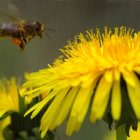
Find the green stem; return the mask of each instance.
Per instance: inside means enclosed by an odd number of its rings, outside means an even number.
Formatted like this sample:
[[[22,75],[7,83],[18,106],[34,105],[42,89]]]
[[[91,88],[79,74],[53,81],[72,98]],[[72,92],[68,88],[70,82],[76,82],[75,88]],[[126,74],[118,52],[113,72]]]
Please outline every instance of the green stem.
[[[118,126],[116,130],[116,140],[127,140],[127,137],[125,129],[125,124]]]

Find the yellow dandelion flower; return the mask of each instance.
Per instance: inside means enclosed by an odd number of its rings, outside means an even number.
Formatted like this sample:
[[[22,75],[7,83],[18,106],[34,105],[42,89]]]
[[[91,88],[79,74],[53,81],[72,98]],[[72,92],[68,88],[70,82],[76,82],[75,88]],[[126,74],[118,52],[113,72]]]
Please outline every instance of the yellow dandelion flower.
[[[1,80],[0,83],[0,100],[1,98],[0,107],[0,117],[7,112],[11,111],[18,112],[19,112],[19,100],[17,88],[16,83],[14,78],[12,78],[11,81],[9,81],[5,79]]]
[[[4,78],[5,79],[0,80],[0,100],[1,98],[0,107],[0,117],[7,112],[11,111],[15,112],[19,112],[19,93],[22,97],[24,96],[24,92],[27,90],[25,88],[21,88],[21,86],[16,83],[16,79],[15,78],[11,78],[11,80],[8,80]],[[27,96],[25,99],[25,103],[28,104],[31,102],[31,99],[28,99]]]
[[[87,112],[90,105],[91,105],[90,112],[90,121],[93,122],[102,118],[105,114],[107,108],[110,103],[111,109],[112,118],[117,121],[122,117],[121,113],[123,101],[122,98],[122,91],[121,86],[125,82],[128,93],[129,100],[131,104],[133,110],[137,119],[140,119],[140,112],[139,108],[140,104],[140,84],[139,80],[140,68],[140,32],[133,34],[133,31],[124,27],[119,28],[117,26],[113,32],[105,27],[105,33],[101,35],[98,29],[96,33],[91,32],[87,32],[87,35],[80,34],[73,43],[69,43],[65,48],[65,50],[61,50],[64,55],[64,60],[62,56],[54,62],[53,66],[49,66],[49,68],[41,70],[39,72],[28,74],[26,76],[27,81],[24,85],[24,87],[33,89],[25,93],[28,97],[33,98],[43,93],[47,93],[44,99],[40,102],[31,108],[25,115],[26,115],[33,111],[31,118],[34,118],[45,105],[49,103],[50,104],[43,116],[42,116],[40,129],[42,133],[41,134],[42,138],[48,130],[52,130],[59,125],[68,117],[66,132],[67,135],[71,135],[75,131],[79,130]]]
[[[20,111],[19,98],[19,92],[21,97],[22,95],[23,97],[23,94],[25,90],[26,89],[22,89],[18,84],[17,86],[16,80],[15,78],[11,78],[11,80],[8,80],[4,78],[1,80],[0,81],[0,100],[1,98],[0,105],[0,119],[1,117],[0,124],[0,140],[4,140],[5,138],[3,136],[3,131],[10,123],[11,125],[11,117],[9,114],[8,116],[6,115],[3,119],[3,115],[5,115],[5,113],[12,112],[10,113],[14,112],[18,112]],[[30,100],[24,99],[27,100],[26,102],[30,102],[29,101]]]
[[[32,99],[27,97],[27,95],[25,98],[24,93],[28,90],[25,88],[18,87],[20,88],[18,88],[20,96],[23,97],[24,97],[25,104],[27,105],[31,103],[32,101]]]

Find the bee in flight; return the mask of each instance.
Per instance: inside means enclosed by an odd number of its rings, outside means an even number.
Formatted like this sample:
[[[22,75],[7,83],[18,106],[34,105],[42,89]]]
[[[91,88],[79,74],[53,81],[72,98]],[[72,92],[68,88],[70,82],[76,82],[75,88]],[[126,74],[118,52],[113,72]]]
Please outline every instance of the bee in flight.
[[[44,32],[45,34],[49,39],[49,37],[47,33],[46,34],[45,30],[55,31],[51,29],[45,29],[43,24],[40,22],[39,21],[25,20],[20,16],[17,16],[17,17],[11,14],[4,12],[0,11],[0,13],[1,15],[6,16],[10,19],[12,20],[0,26],[0,38],[12,38],[13,44],[19,47],[21,51],[24,51],[25,46],[30,42],[30,40],[37,36],[41,38],[42,38]]]

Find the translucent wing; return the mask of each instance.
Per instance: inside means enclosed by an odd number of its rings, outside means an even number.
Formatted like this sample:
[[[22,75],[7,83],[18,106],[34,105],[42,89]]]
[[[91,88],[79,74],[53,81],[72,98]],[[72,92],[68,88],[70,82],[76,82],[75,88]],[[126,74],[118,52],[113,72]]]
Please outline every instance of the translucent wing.
[[[8,10],[7,11],[9,12],[7,12],[0,10],[0,19],[8,21],[21,22],[22,19],[23,21],[23,18],[20,13],[18,9],[13,5],[12,4],[8,4]]]

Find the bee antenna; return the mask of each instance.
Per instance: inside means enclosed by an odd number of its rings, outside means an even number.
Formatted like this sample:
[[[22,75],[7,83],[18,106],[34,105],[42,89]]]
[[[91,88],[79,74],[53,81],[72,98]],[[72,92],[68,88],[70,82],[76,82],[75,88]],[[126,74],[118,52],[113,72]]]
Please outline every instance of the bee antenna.
[[[52,29],[47,28],[43,30],[47,30],[55,32],[57,31]]]
[[[49,38],[47,39],[51,40],[50,36],[45,32],[43,33]]]

